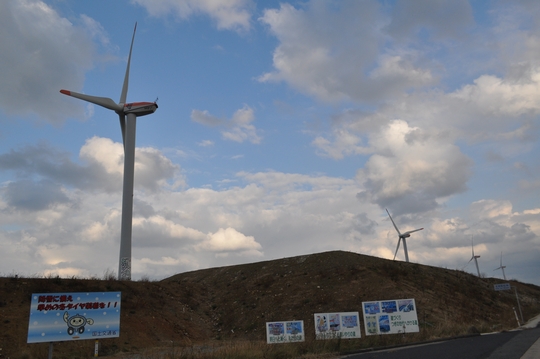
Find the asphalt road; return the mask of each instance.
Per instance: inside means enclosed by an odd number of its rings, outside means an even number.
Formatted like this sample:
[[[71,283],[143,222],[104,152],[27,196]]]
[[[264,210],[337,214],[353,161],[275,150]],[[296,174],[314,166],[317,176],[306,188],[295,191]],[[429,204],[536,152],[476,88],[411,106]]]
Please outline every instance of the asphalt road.
[[[459,338],[446,341],[420,345],[389,349],[382,351],[353,354],[342,357],[348,359],[431,359],[429,358],[442,359],[520,359],[528,352],[526,357],[539,358],[537,349],[540,347],[540,328],[534,328],[525,330],[497,333],[463,338]],[[533,357],[529,355],[534,351]]]

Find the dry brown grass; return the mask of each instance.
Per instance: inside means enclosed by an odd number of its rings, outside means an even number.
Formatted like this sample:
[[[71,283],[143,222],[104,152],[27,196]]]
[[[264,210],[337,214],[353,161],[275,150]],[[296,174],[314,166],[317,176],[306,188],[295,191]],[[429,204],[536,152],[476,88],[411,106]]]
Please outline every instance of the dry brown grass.
[[[100,356],[128,357],[137,352],[140,358],[329,358],[337,353],[372,347],[389,346],[466,334],[474,326],[479,332],[512,329],[517,325],[512,308],[516,304],[514,292],[495,292],[492,285],[501,281],[490,278],[478,278],[465,272],[401,262],[397,262],[341,251],[336,251],[277,260],[182,273],[160,281],[119,282],[108,276],[103,279],[22,278],[8,277],[0,278],[0,347],[4,356],[13,359],[47,358],[48,344],[26,344],[31,293],[122,291],[121,337],[101,341]],[[415,298],[421,328],[420,333],[401,335],[365,336],[360,339],[318,341],[314,339],[313,313],[361,311],[361,301]],[[304,320],[306,343],[266,345],[265,322],[293,319]],[[526,319],[540,313],[540,290],[538,286],[511,281],[520,294],[523,314]],[[54,343],[54,358],[92,358],[94,341]]]

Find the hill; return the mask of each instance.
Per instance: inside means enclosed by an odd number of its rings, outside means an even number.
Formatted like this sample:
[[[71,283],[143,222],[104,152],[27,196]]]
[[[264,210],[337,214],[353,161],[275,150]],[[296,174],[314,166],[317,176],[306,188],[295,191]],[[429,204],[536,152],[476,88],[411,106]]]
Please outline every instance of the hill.
[[[47,357],[48,344],[26,344],[31,293],[122,291],[122,297],[120,338],[101,340],[100,356],[144,351],[149,348],[190,346],[239,341],[252,341],[265,342],[265,322],[290,319],[304,320],[307,340],[314,340],[313,313],[356,311],[361,312],[362,301],[408,298],[415,298],[421,329],[419,334],[406,336],[400,340],[423,340],[467,333],[472,330],[486,331],[499,331],[515,328],[517,323],[512,308],[516,306],[515,291],[493,291],[493,284],[503,281],[491,278],[479,278],[464,272],[412,263],[398,262],[342,251],[328,252],[241,265],[207,269],[178,274],[160,281],[117,281],[111,278],[102,279],[23,278],[11,277],[0,278],[0,346],[4,357],[17,358]],[[540,287],[515,281],[510,281],[519,293],[523,315],[526,320],[540,313]],[[93,341],[55,342],[54,347],[55,358],[87,358],[93,351]],[[366,337],[359,340],[358,346],[386,344],[390,336],[384,336],[368,341]]]

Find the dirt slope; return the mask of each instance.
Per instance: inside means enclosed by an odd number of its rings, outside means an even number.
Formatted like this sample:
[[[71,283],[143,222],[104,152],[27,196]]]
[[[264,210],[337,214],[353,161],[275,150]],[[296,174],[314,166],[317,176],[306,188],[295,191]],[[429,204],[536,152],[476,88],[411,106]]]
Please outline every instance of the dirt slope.
[[[393,261],[342,251],[322,253],[248,264],[208,269],[178,274],[158,282],[122,282],[110,280],[0,278],[0,346],[4,357],[17,358],[47,357],[40,353],[47,353],[48,344],[26,344],[31,293],[122,291],[121,334],[119,338],[102,340],[100,356],[121,352],[134,352],[150,347],[195,344],[218,340],[265,340],[265,322],[296,319],[304,320],[307,337],[314,336],[313,313],[328,312],[361,311],[361,301],[408,298],[415,298],[420,322],[433,335],[454,334],[458,331],[465,333],[472,325],[482,331],[513,329],[517,325],[512,308],[517,305],[514,291],[495,292],[492,285],[503,281],[486,277],[482,279],[464,272],[416,264]],[[523,316],[528,319],[540,312],[540,287],[511,280],[520,295]],[[95,344],[90,341],[54,343],[55,358],[86,358]]]

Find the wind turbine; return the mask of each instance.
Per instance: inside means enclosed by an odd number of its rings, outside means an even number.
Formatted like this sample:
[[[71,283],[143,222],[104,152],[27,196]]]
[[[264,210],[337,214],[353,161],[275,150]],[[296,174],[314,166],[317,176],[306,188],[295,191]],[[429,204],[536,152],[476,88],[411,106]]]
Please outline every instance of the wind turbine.
[[[475,255],[474,252],[473,240],[471,237],[472,258],[471,256],[471,258],[467,264],[471,262],[474,259],[477,271],[478,277],[481,277],[478,264],[477,259],[480,258],[480,255]]]
[[[506,266],[503,266],[502,261],[502,253],[501,251],[500,263],[500,267],[499,267],[495,269],[494,270],[494,271],[500,269],[502,270],[504,280],[506,281],[507,279],[505,273],[504,268],[506,268]]]
[[[133,200],[134,174],[136,129],[136,118],[154,113],[158,107],[157,102],[142,102],[126,103],[128,88],[130,64],[137,23],[135,23],[125,75],[119,103],[115,102],[109,98],[86,95],[66,90],[61,90],[60,93],[70,96],[95,104],[114,111],[118,114],[121,128],[124,150],[123,198],[122,203],[121,233],[118,280],[131,280],[131,248],[132,226]]]
[[[398,234],[398,242],[397,246],[393,260],[395,260],[395,258],[399,249],[400,243],[402,239],[403,241],[403,245],[406,262],[409,262],[409,260],[406,242],[406,238],[410,237],[410,234],[424,229],[425,228],[421,228],[401,233],[396,225],[387,209],[386,210]]]

